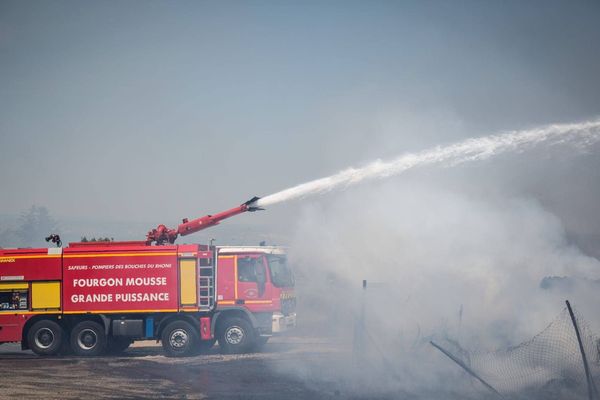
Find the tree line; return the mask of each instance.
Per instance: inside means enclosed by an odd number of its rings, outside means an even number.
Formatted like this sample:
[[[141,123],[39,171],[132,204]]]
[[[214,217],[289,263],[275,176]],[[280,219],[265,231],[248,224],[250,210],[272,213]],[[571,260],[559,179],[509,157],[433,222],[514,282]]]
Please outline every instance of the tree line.
[[[33,205],[27,210],[22,212],[18,218],[16,226],[0,227],[0,247],[10,248],[11,247],[46,247],[45,238],[52,233],[57,233],[58,227],[58,223],[50,214],[46,207]]]

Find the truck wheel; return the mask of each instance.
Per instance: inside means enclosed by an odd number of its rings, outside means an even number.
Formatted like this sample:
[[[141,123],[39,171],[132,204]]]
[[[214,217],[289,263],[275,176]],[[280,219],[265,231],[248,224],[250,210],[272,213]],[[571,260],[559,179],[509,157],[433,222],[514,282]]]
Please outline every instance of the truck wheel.
[[[225,354],[239,354],[249,351],[254,341],[254,331],[250,323],[244,319],[236,317],[232,317],[225,320],[220,329],[218,337],[221,352]]]
[[[75,354],[81,356],[96,356],[104,354],[107,346],[107,339],[103,327],[99,324],[93,321],[81,321],[72,330],[70,339],[71,347],[74,353]]]
[[[42,320],[33,324],[27,335],[27,340],[29,348],[35,353],[39,355],[54,355],[58,353],[61,348],[64,334],[62,327],[54,321],[50,320]]]
[[[111,337],[108,341],[108,346],[107,348],[109,353],[114,355],[123,353],[133,342],[130,338],[124,337]]]
[[[198,334],[191,324],[182,320],[169,323],[163,330],[161,336],[161,340],[163,348],[167,356],[172,357],[192,356],[198,352],[199,340]]]

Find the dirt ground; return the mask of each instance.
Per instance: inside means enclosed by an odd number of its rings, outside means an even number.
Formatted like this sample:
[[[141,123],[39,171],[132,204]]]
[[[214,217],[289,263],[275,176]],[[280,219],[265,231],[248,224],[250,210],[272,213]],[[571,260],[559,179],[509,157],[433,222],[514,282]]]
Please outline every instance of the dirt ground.
[[[295,399],[340,398],[341,393],[337,384],[325,383],[307,383],[306,377],[319,371],[307,371],[303,374],[290,373],[290,365],[318,365],[320,359],[342,356],[345,352],[343,348],[337,348],[327,341],[319,338],[281,337],[272,339],[260,353],[241,355],[221,355],[215,347],[210,354],[187,358],[168,358],[163,355],[161,347],[153,342],[138,342],[121,356],[82,358],[69,356],[61,357],[39,357],[29,351],[23,352],[17,344],[5,344],[0,347],[0,399],[27,398],[68,399],[91,398],[116,398],[123,399],[148,398],[205,399]]]
[[[330,337],[287,336],[272,338],[260,353],[240,355],[221,355],[216,347],[208,354],[186,358],[169,358],[164,356],[161,347],[153,342],[138,342],[120,356],[85,358],[71,356],[51,357],[39,357],[28,351],[23,352],[17,344],[0,345],[0,399],[151,399],[156,398],[179,399],[299,399],[303,400],[322,399],[382,400],[386,399],[411,400],[460,400],[471,399],[483,400],[498,398],[464,376],[460,378],[465,385],[473,386],[469,396],[449,390],[440,391],[434,379],[429,387],[421,388],[417,394],[406,392],[399,382],[403,379],[385,371],[373,373],[367,365],[360,366],[353,356],[351,344],[340,344]],[[549,387],[547,392],[524,394],[522,399],[573,399],[572,390],[561,396],[561,387]]]

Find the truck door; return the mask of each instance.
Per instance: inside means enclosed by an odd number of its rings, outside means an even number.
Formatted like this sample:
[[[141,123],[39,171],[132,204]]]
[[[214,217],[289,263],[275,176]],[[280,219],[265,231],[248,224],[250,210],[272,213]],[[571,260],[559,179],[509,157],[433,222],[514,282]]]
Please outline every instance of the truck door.
[[[237,255],[237,291],[238,303],[250,305],[256,305],[260,308],[271,304],[271,286],[267,278],[267,270],[264,257],[261,253],[260,255]]]

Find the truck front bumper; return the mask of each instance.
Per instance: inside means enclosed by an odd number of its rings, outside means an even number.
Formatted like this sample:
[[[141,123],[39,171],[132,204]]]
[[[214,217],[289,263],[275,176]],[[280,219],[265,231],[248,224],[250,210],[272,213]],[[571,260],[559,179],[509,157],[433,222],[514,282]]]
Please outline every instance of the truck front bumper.
[[[282,333],[295,328],[296,326],[296,312],[286,316],[280,313],[274,313],[272,317],[272,333],[274,334],[278,333]]]

